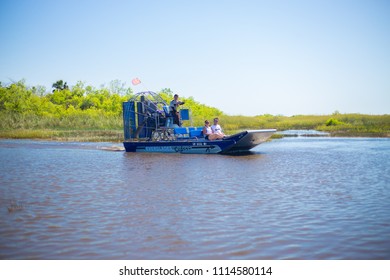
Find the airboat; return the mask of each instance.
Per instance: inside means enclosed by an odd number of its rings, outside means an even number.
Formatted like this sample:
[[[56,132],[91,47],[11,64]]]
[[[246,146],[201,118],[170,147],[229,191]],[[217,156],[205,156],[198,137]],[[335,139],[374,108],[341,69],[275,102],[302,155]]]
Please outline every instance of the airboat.
[[[276,131],[275,129],[246,130],[223,138],[219,140],[208,140],[202,134],[202,127],[194,127],[192,126],[184,127],[173,124],[173,118],[170,113],[168,104],[156,93],[151,91],[146,91],[135,94],[129,101],[123,102],[124,146],[126,152],[172,153],[193,154],[225,154],[247,152],[258,145],[267,141]],[[191,121],[191,115],[189,109],[180,109],[180,117],[182,121]]]

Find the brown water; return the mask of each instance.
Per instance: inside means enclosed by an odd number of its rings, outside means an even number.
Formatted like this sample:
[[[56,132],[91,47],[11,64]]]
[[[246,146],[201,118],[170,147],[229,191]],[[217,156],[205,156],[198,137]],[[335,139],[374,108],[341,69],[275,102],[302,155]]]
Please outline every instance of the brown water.
[[[0,259],[390,259],[390,139],[295,138],[277,140],[261,145],[250,154],[243,156],[201,155],[139,154],[105,151],[100,148],[113,144],[87,143],[67,143],[7,140],[0,141]]]

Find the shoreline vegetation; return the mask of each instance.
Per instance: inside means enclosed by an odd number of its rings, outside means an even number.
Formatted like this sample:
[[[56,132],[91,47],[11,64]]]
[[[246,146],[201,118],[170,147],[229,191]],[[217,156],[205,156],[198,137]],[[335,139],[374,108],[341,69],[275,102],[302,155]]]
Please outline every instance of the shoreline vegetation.
[[[45,88],[41,86],[28,87],[23,80],[6,85],[0,84],[0,138],[21,139],[36,139],[62,141],[102,142],[123,142],[122,102],[133,97],[133,90],[118,80],[113,81],[109,84],[98,89],[80,82],[71,88],[61,80],[54,83],[52,92],[46,92]],[[199,103],[192,97],[180,97],[185,103],[185,108],[190,109],[192,116],[192,123],[185,121],[184,126],[202,126],[205,118],[209,119],[218,116],[226,134],[230,134],[247,129],[259,129],[274,128],[279,131],[292,130],[314,130],[328,133],[332,137],[390,137],[390,115],[342,114],[337,111],[329,115],[299,115],[287,117],[286,116],[265,114],[256,116],[232,116],[224,114],[221,110]],[[173,92],[166,88],[157,93],[168,103],[173,97]],[[281,138],[284,134],[275,134],[272,138]]]

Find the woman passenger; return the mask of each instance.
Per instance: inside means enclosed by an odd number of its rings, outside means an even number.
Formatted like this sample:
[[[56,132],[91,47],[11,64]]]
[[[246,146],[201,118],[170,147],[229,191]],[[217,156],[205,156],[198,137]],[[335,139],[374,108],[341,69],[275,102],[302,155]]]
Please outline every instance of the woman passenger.
[[[216,134],[218,133],[213,133],[211,128],[210,126],[210,122],[207,120],[205,120],[205,126],[203,128],[202,132],[206,139],[209,140],[214,140],[223,139],[224,135]]]

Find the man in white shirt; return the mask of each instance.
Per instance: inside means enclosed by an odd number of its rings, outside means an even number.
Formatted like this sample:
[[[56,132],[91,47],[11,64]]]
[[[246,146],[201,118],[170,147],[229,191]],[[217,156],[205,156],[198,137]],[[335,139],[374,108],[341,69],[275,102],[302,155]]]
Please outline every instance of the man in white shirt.
[[[219,123],[219,119],[218,118],[214,118],[214,123],[211,127],[211,129],[214,134],[218,134],[222,136],[226,136],[225,135],[222,131],[222,129],[220,125],[217,123]]]

